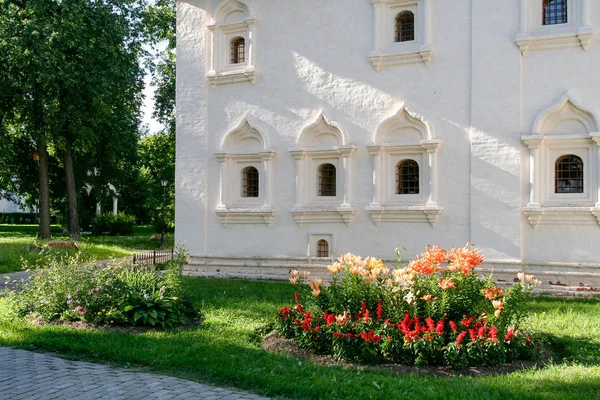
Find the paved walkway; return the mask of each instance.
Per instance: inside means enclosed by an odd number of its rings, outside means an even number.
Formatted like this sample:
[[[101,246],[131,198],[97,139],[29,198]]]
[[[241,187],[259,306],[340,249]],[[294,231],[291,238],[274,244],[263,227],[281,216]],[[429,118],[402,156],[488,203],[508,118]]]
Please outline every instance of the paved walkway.
[[[19,272],[14,272],[10,273],[0,274],[0,291],[6,288],[13,289],[17,289],[22,280],[28,280],[30,273],[26,271],[21,271]]]
[[[215,400],[269,400],[263,397],[240,391],[231,391],[171,377],[112,368],[105,365],[66,360],[60,358],[28,351],[0,347],[0,399],[13,400],[94,400],[101,399],[122,400],[188,400],[192,399]]]

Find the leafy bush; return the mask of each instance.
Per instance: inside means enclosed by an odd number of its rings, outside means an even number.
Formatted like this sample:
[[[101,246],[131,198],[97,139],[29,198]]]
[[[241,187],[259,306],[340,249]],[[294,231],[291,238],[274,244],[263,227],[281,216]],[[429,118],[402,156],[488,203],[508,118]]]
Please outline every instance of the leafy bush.
[[[135,217],[121,213],[115,215],[111,213],[112,214],[104,214],[94,217],[91,228],[94,235],[102,235],[106,234],[111,235],[120,235],[124,236],[128,235],[132,235],[135,223]]]
[[[5,224],[37,224],[37,214],[33,213],[25,212],[0,212],[0,223]]]
[[[536,347],[529,336],[517,330],[522,317],[524,300],[539,283],[533,276],[520,274],[518,283],[504,290],[493,283],[492,278],[479,278],[472,270],[485,259],[479,250],[474,250],[467,246],[449,251],[433,246],[402,269],[398,250],[398,267],[390,271],[380,260],[369,257],[365,259],[351,254],[344,255],[327,268],[332,275],[330,286],[320,279],[308,280],[308,273],[292,271],[290,281],[295,284],[306,299],[306,307],[300,301],[300,295],[296,294],[296,306],[280,308],[276,321],[277,330],[285,337],[292,338],[302,346],[346,360],[373,363],[382,361],[421,365],[447,365],[458,368],[474,365],[492,365],[535,356]]]
[[[24,283],[22,292],[7,291],[6,295],[19,315],[37,314],[46,321],[59,319],[70,321],[80,320],[99,325],[107,324],[122,325],[144,325],[170,327],[198,319],[198,313],[185,297],[182,278],[183,265],[187,256],[184,251],[180,249],[175,259],[166,265],[164,271],[158,271],[152,266],[133,266],[122,263],[101,267],[89,262],[83,262],[78,256],[52,260],[47,267],[32,271],[30,280]]]

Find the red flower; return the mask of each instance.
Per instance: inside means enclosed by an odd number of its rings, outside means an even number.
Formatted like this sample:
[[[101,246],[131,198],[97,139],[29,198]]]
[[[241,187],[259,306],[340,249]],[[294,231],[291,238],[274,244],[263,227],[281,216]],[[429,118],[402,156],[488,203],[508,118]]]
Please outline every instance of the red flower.
[[[364,299],[361,303],[361,307],[362,307],[361,311],[361,315],[364,315],[367,311],[366,301],[365,303]]]
[[[489,338],[491,338],[493,342],[498,342],[497,336],[498,330],[495,326],[492,326],[490,329],[489,334]]]
[[[455,323],[452,321],[450,321],[449,324],[453,332],[456,332],[457,331],[457,327]]]
[[[378,301],[377,308],[377,319],[379,320],[383,319],[382,318],[383,311],[381,301]]]
[[[441,336],[442,335],[444,334],[444,322],[443,320],[439,320],[435,328],[436,333]]]
[[[294,296],[296,303],[299,303],[299,297],[298,293],[294,293]]]
[[[478,337],[481,338],[485,338],[486,336],[486,328],[487,327],[483,326],[478,329]]]
[[[386,326],[390,324],[390,318],[389,318],[384,321],[384,325],[386,325]]]
[[[465,315],[463,315],[463,320],[461,321],[461,325],[466,328],[470,327],[475,318],[475,316],[473,316],[468,319],[467,320]]]
[[[415,317],[415,329],[414,329],[417,333],[421,331],[421,325],[419,320],[418,317]]]
[[[325,320],[327,326],[331,326],[335,321],[336,323],[336,316],[333,314],[328,314]]]
[[[474,329],[469,329],[469,334],[472,341],[475,342],[477,339],[477,337],[476,333]]]
[[[297,305],[297,309],[301,314],[303,311],[303,307],[299,302]]]
[[[435,325],[433,319],[429,317],[425,319],[425,321],[427,326],[427,330],[424,332],[430,332],[434,330],[435,329]]]
[[[279,313],[283,315],[284,317],[288,317],[289,313],[291,309],[292,308],[282,307],[279,311]]]
[[[461,344],[468,332],[464,331],[457,336],[456,343],[458,348],[462,347],[461,346]]]
[[[507,332],[505,339],[506,342],[510,341],[514,334],[514,328],[512,327],[510,327]]]

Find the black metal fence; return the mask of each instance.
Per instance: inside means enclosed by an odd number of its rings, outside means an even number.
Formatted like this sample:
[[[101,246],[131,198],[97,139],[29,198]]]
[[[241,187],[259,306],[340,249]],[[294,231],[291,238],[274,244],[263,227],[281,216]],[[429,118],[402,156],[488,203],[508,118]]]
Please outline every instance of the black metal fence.
[[[144,264],[149,265],[161,264],[174,259],[174,249],[167,249],[163,250],[155,250],[139,254],[133,254],[133,265],[139,264],[138,265]]]

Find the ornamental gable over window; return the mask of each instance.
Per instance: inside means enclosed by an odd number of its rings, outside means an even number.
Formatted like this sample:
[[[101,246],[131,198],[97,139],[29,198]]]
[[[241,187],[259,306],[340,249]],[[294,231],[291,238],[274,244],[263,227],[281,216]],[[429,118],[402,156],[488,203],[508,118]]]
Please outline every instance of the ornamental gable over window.
[[[385,222],[428,222],[434,227],[443,209],[437,202],[437,153],[442,141],[434,139],[432,127],[423,116],[402,105],[395,114],[381,121],[376,130],[372,144],[367,146],[373,158],[373,201],[366,209],[376,225]]]
[[[596,4],[596,0],[521,0],[520,31],[515,40],[524,57],[531,51],[539,51],[573,47],[580,47],[587,51],[594,35],[593,30],[590,25],[590,3]]]
[[[321,112],[315,119],[304,127],[297,138],[296,146],[290,150],[296,164],[296,202],[292,210],[292,214],[299,226],[310,223],[342,223],[350,224],[355,211],[351,201],[351,160],[356,148],[348,143],[347,135],[340,124],[330,120]]]
[[[207,78],[213,87],[220,85],[247,81],[254,84],[257,77],[255,66],[255,29],[257,21],[248,2],[240,0],[222,0],[216,7],[212,23],[206,27],[211,31],[210,56],[210,69],[207,74]]]
[[[431,62],[433,51],[431,40],[431,6],[432,0],[370,0],[374,8],[374,24],[375,28],[374,41],[374,48],[369,57],[374,67],[378,71],[382,68],[405,64],[420,63],[427,65]]]
[[[534,229],[541,223],[564,224],[579,224],[600,223],[600,133],[598,133],[598,121],[591,108],[574,99],[569,93],[565,93],[558,101],[542,110],[536,118],[529,135],[524,135],[522,139],[530,153],[529,176],[529,200],[523,212]]]
[[[221,151],[215,155],[220,164],[219,201],[215,211],[223,226],[230,224],[248,224],[263,223],[270,227],[275,217],[275,211],[273,207],[273,175],[272,161],[275,156],[275,152],[271,150],[266,136],[261,133],[260,122],[246,116],[233,128],[226,133],[221,145]]]

